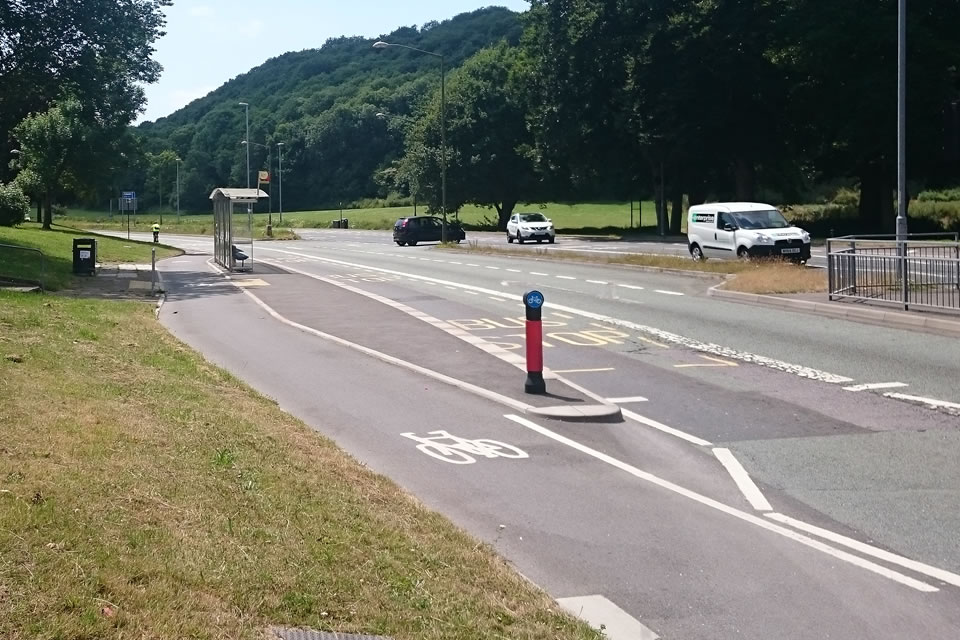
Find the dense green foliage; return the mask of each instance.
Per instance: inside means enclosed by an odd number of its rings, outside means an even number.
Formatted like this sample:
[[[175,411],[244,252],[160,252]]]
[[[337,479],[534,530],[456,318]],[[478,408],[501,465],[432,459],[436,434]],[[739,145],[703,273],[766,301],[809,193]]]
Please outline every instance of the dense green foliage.
[[[250,104],[250,140],[271,147],[270,162],[275,174],[279,168],[277,142],[283,142],[284,208],[297,209],[329,207],[377,195],[393,187],[377,180],[378,173],[404,154],[404,128],[395,126],[397,117],[413,122],[423,103],[440,90],[439,59],[400,48],[373,49],[374,38],[342,37],[329,40],[319,49],[288,53],[268,61],[170,116],[137,128],[152,153],[172,148],[184,161],[181,170],[181,204],[184,209],[208,210],[211,189],[220,186],[245,186],[244,109],[238,102]],[[503,8],[492,8],[463,14],[445,22],[397,29],[381,39],[443,54],[448,68],[455,68],[479,50],[502,40],[516,45],[523,30],[519,15]],[[251,147],[251,170],[267,169],[268,153],[264,147]],[[170,175],[163,191],[172,195],[176,189]]]
[[[0,183],[0,226],[13,226],[23,222],[26,217],[29,213],[29,201],[17,185]]]
[[[121,167],[97,162],[98,175],[72,180],[72,199],[100,204],[123,188],[141,192],[141,206],[172,208],[176,203],[175,158],[182,158],[180,189],[183,210],[209,211],[208,195],[215,186],[245,186],[244,101],[250,105],[250,169],[277,172],[282,142],[285,210],[335,208],[341,203],[421,204],[438,213],[444,200],[441,176],[445,159],[447,212],[469,204],[495,208],[501,225],[517,202],[655,198],[660,231],[680,231],[682,205],[712,199],[763,199],[777,203],[820,201],[823,189],[852,188],[857,197],[842,210],[856,210],[858,225],[880,229],[891,225],[896,152],[897,0],[598,0],[531,0],[531,10],[521,15],[495,6],[420,27],[403,27],[381,38],[343,37],[331,39],[318,49],[286,53],[232,80],[170,116],[136,128],[138,142],[115,142],[113,157],[125,156]],[[911,190],[945,193],[960,181],[960,41],[953,32],[960,21],[960,4],[954,0],[911,0],[908,7],[908,166]],[[30,195],[39,190],[36,171],[20,182]],[[146,63],[130,67],[147,82],[156,68]],[[124,4],[144,7],[164,4],[163,0],[125,0]],[[445,72],[445,109],[441,109],[441,55]],[[375,49],[377,38],[399,46]]]

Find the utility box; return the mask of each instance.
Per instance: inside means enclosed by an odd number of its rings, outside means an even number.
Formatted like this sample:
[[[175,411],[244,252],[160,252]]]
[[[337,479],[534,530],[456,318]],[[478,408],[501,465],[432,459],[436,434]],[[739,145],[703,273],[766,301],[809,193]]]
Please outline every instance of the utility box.
[[[73,240],[73,274],[96,276],[96,240],[91,238],[78,238]]]

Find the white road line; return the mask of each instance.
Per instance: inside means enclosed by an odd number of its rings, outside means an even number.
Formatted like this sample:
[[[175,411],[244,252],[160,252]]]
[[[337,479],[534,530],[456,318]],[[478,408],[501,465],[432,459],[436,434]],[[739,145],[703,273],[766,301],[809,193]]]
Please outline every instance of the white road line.
[[[471,267],[479,267],[479,265],[478,264],[466,263],[465,267],[466,266]]]
[[[866,555],[894,564],[928,576],[954,586],[960,587],[960,575],[880,549],[876,547],[776,512],[763,514],[773,520],[789,525],[806,532],[819,536],[832,542],[846,546]]]
[[[492,296],[488,296],[489,299],[499,302],[509,302],[509,301],[505,299]]]
[[[549,302],[544,305],[552,312],[560,311],[644,333],[665,343],[671,343],[705,353],[751,363],[810,379],[836,384],[852,382],[851,378],[763,356],[693,339],[657,328],[593,312]],[[259,251],[267,251],[298,256],[316,261],[366,269],[426,281],[432,281],[442,284],[455,286],[466,291],[502,296],[502,291],[446,280],[388,269],[269,247],[261,247]]]
[[[576,278],[575,277],[559,275],[558,276],[554,276],[559,279],[570,280],[576,280]]]
[[[556,370],[550,370],[554,373],[562,374],[565,373],[579,373],[602,372],[612,371],[616,369],[612,367],[606,367],[604,368],[588,368],[578,369]]]
[[[573,319],[573,316],[557,312],[552,312],[553,316],[562,318],[567,319]]]
[[[642,402],[646,402],[649,400],[645,397],[641,396],[632,396],[630,397],[608,398],[605,400],[610,403],[616,404],[637,403]]]
[[[713,448],[713,453],[731,476],[747,500],[756,511],[772,511],[772,507],[746,471],[728,448]]]
[[[899,382],[888,382],[886,383],[869,383],[843,387],[844,390],[855,392],[878,389],[896,388],[909,386],[905,383]]]
[[[448,263],[456,265],[461,265],[464,263],[455,261],[451,261]]]
[[[479,293],[472,291],[467,290],[463,292],[472,295],[479,295]]]
[[[507,268],[506,271],[514,273],[521,273],[522,271],[518,269]]]
[[[609,640],[658,640],[659,636],[614,603],[601,595],[590,596],[561,598],[555,600],[564,610],[581,619],[598,631],[602,628],[603,632],[602,637]]]
[[[493,270],[498,270],[501,268],[494,266],[486,266],[485,268]]]
[[[686,295],[684,293],[667,290],[661,290],[657,289],[659,290],[655,290],[655,292],[668,295],[677,296],[682,296]]]
[[[530,275],[548,277],[549,275],[550,274],[539,272],[529,272]]]
[[[944,409],[948,409],[954,411],[960,411],[960,404],[923,397],[893,392],[888,392],[883,394],[885,397],[923,404],[931,408]]]
[[[586,282],[593,284],[605,285],[609,283],[607,281],[595,280],[586,280]]]
[[[626,409],[622,409],[622,415],[625,417],[640,423],[699,446],[712,446],[711,442],[671,427],[633,412]]]
[[[848,563],[922,592],[938,592],[938,588],[839,549],[830,546],[820,541],[783,526],[775,525],[765,519],[744,511],[732,507],[663,479],[550,430],[520,416],[508,414],[506,418],[544,436],[606,463],[639,479],[694,501],[715,510],[789,539]]]
[[[637,286],[625,284],[617,284],[618,288],[619,287],[635,290],[644,290],[645,288],[641,286]]]

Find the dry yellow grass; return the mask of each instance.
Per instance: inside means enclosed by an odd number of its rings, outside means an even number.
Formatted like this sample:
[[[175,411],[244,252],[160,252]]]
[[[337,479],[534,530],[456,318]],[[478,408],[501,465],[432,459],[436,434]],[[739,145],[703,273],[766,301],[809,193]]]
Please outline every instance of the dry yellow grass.
[[[733,278],[725,284],[723,288],[734,291],[759,294],[782,294],[827,292],[827,270],[810,268],[787,263],[771,262],[752,264],[752,268],[741,271]]]
[[[550,638],[596,638],[594,631],[558,612],[550,599],[523,580],[491,551],[409,497],[390,481],[369,471],[310,429],[176,341],[154,321],[150,307],[140,304],[0,294],[0,638],[260,639],[265,625],[284,624],[334,631],[391,635],[399,639]]]

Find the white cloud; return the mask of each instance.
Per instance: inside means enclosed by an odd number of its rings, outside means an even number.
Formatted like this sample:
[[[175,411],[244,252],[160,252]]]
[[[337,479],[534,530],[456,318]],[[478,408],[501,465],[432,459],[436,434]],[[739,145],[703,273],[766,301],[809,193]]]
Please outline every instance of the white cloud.
[[[189,11],[191,16],[205,18],[211,17],[215,15],[215,10],[211,7],[204,5],[198,5],[200,6],[191,7]]]

